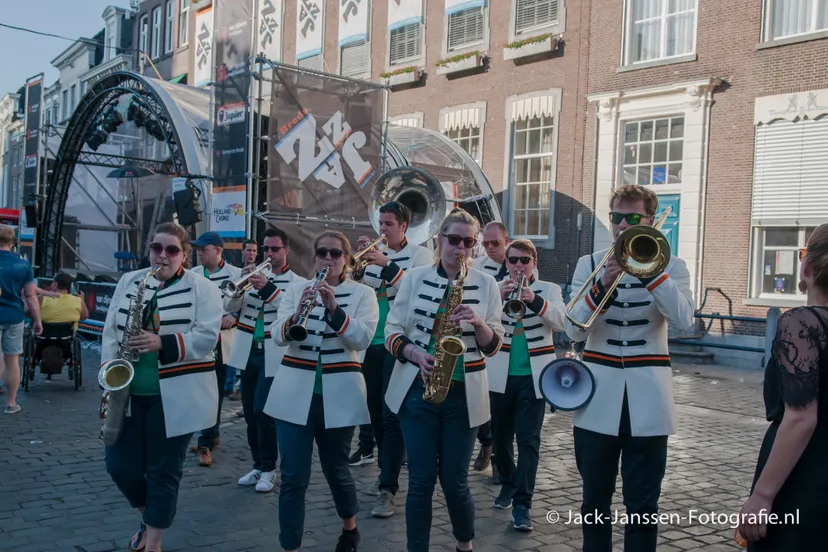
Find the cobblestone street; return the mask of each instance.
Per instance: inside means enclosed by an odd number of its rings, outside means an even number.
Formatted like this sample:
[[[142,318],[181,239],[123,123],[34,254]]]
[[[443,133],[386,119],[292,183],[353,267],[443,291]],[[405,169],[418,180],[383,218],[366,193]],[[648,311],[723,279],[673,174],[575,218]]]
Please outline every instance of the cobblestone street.
[[[75,392],[65,373],[48,382],[40,374],[19,397],[22,412],[0,417],[0,548],[4,552],[64,551],[97,552],[125,549],[138,524],[138,514],[131,510],[105,472],[102,443],[96,438],[101,424],[97,417],[100,395],[96,382],[97,354],[87,349],[83,389]],[[736,514],[747,495],[759,446],[767,424],[763,418],[760,371],[745,371],[712,366],[675,365],[674,388],[679,414],[679,432],[671,437],[660,511],[682,517],[681,522],[661,525],[659,552],[694,550],[710,552],[736,550],[731,527],[689,518],[691,511]],[[278,488],[268,495],[237,486],[237,479],[251,468],[242,418],[234,416],[242,403],[225,400],[220,446],[214,453],[214,466],[207,468],[197,466],[194,453],[187,458],[175,523],[165,538],[165,551],[278,551]],[[498,488],[489,482],[490,470],[469,475],[476,504],[476,552],[490,552],[498,550],[568,552],[581,549],[580,527],[563,523],[580,505],[580,481],[575,466],[569,415],[547,415],[542,440],[541,461],[533,507],[534,532],[518,533],[511,528],[511,513],[491,507]],[[405,551],[405,468],[395,517],[380,519],[371,517],[378,467],[373,464],[352,469],[359,491],[361,510],[358,521],[362,537],[361,551]],[[304,551],[333,551],[340,526],[319,466],[315,463],[308,499]],[[434,505],[432,550],[455,550],[446,508],[438,492]],[[614,506],[622,511],[620,477]],[[623,527],[614,527],[616,544],[623,542]],[[546,514],[555,511],[562,520],[549,524]]]

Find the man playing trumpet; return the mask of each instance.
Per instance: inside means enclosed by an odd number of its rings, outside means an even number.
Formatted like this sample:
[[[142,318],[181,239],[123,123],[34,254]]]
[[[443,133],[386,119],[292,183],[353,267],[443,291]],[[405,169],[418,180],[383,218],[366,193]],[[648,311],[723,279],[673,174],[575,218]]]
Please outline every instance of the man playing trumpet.
[[[384,343],[386,318],[398,291],[404,274],[410,269],[432,264],[432,254],[427,248],[408,242],[405,235],[411,219],[411,212],[406,206],[398,202],[390,202],[380,207],[379,231],[387,241],[387,248],[383,251],[373,248],[365,252],[357,263],[368,261],[362,282],[375,290],[380,310],[379,322],[371,344],[366,351],[362,367],[362,372],[366,382],[369,413],[380,462],[379,498],[371,513],[377,517],[389,517],[395,513],[395,496],[399,488],[399,477],[404,455],[404,444],[397,415],[390,411],[383,400],[394,367],[395,359],[386,349]],[[364,248],[371,242],[368,237],[362,236],[359,241],[360,249]],[[365,454],[366,450],[360,450],[354,455]]]
[[[225,294],[225,311],[240,312],[228,365],[241,371],[241,384],[243,412],[247,428],[247,438],[253,461],[253,470],[239,479],[238,484],[244,486],[254,486],[258,492],[270,492],[274,487],[277,478],[276,465],[278,458],[277,434],[275,420],[263,411],[275,372],[281,361],[283,349],[278,347],[270,337],[270,326],[276,319],[282,292],[292,283],[305,280],[290,270],[287,260],[289,249],[289,239],[286,233],[276,228],[270,228],[265,233],[261,249],[263,261],[269,261],[271,266],[254,273],[255,265],[247,265],[243,271],[243,276],[248,276],[251,288],[239,297]]]

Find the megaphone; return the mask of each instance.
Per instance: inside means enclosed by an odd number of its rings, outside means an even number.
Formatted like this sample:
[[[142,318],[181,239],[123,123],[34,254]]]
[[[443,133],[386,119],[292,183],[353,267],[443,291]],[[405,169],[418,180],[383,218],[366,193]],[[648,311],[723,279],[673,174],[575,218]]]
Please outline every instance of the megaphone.
[[[546,402],[556,410],[567,411],[579,410],[588,404],[594,395],[595,387],[595,382],[593,374],[585,364],[576,358],[570,356],[554,360],[545,366],[540,374],[539,383],[540,391]]]

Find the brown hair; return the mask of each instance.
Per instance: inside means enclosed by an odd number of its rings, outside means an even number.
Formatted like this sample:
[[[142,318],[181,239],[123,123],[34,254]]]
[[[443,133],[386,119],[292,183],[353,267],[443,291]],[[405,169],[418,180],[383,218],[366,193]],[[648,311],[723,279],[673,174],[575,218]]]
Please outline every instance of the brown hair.
[[[15,234],[14,229],[10,226],[4,224],[0,224],[0,246],[7,247],[13,245],[15,240]]]
[[[346,262],[343,271],[343,275],[346,274],[352,270],[349,261],[352,255],[352,250],[350,242],[346,235],[340,231],[332,230],[325,230],[317,236],[313,244],[313,252],[314,256],[319,243],[324,238],[334,238],[340,240]]]
[[[460,223],[473,226],[475,238],[479,234],[480,230],[479,221],[464,209],[459,208],[455,208],[446,216],[440,226],[439,233],[435,250],[434,263],[435,265],[440,262],[442,250],[442,246],[440,236],[448,231],[451,226],[456,223]]]
[[[183,257],[182,266],[186,269],[191,268],[190,257],[192,249],[190,242],[190,237],[188,232],[182,227],[174,223],[163,223],[156,227],[154,232],[150,241],[158,234],[167,234],[178,238],[181,244],[183,252]]]
[[[612,192],[609,203],[610,210],[617,200],[628,201],[632,202],[639,201],[643,201],[646,213],[652,217],[656,214],[658,207],[658,196],[650,188],[643,186],[632,184],[619,187]]]
[[[529,252],[534,260],[537,260],[538,256],[536,247],[530,240],[521,238],[510,242],[506,249],[506,254],[508,257],[510,249],[515,248]]]
[[[815,285],[824,291],[828,291],[828,223],[821,225],[814,230],[809,239],[806,248],[805,260],[809,262],[813,273]]]

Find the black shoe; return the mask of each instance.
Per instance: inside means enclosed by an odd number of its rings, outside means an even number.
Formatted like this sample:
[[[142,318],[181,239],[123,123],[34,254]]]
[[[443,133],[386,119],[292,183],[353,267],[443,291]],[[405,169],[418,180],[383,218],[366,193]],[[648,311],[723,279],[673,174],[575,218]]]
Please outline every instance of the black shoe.
[[[512,507],[512,494],[510,490],[503,486],[498,497],[494,500],[494,507],[498,509],[502,509],[506,510]]]
[[[357,552],[360,540],[361,539],[357,528],[352,531],[347,531],[343,529],[342,533],[339,538],[334,552]]]
[[[528,532],[533,530],[533,527],[530,515],[529,510],[522,506],[518,506],[513,511],[513,526],[516,530],[521,531]]]
[[[374,463],[374,459],[373,450],[364,450],[358,449],[349,459],[349,463],[351,467]]]

